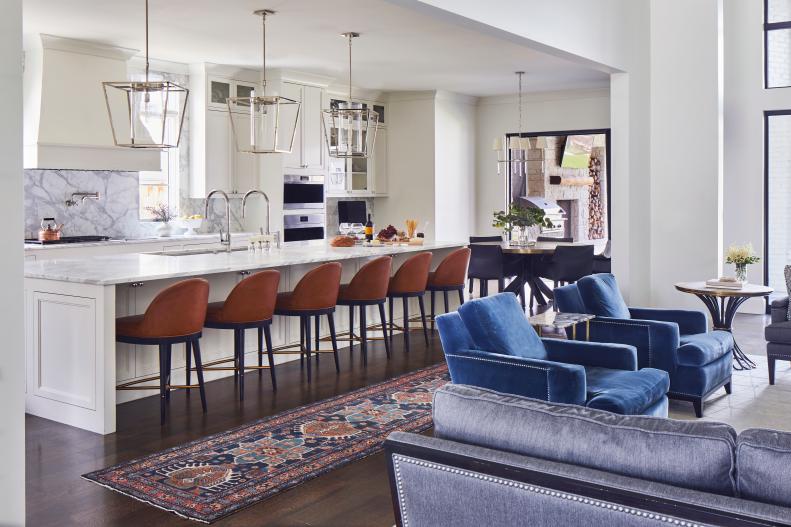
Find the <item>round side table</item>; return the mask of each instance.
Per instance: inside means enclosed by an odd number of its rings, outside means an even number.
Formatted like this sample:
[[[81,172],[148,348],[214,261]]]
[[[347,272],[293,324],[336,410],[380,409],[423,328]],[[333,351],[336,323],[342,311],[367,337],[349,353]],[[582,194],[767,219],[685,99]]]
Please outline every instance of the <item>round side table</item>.
[[[758,297],[767,297],[774,289],[765,286],[750,284],[746,284],[740,289],[725,289],[708,287],[705,282],[687,282],[675,284],[677,290],[697,296],[705,304],[711,315],[713,323],[713,329],[727,331],[732,333],[732,322],[739,307],[748,299]],[[734,338],[734,370],[741,370],[753,369],[757,366],[740,348]]]

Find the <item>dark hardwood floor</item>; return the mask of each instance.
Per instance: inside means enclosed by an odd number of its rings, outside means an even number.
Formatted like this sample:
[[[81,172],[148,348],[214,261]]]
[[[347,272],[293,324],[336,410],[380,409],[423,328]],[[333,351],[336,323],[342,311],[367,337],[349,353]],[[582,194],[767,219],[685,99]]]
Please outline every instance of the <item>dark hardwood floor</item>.
[[[237,426],[295,407],[334,396],[440,362],[443,358],[438,336],[432,332],[429,346],[425,346],[422,334],[414,332],[411,339],[411,352],[404,353],[402,336],[396,336],[391,360],[386,359],[382,342],[369,344],[368,366],[363,368],[358,344],[351,358],[348,349],[341,349],[341,374],[336,374],[331,355],[324,355],[309,386],[298,360],[278,366],[278,392],[272,393],[267,371],[261,378],[254,372],[246,374],[245,402],[239,403],[232,377],[207,383],[208,414],[202,415],[197,392],[188,397],[176,390],[171,397],[169,422],[160,428],[158,398],[151,397],[118,406],[118,432],[103,436],[32,416],[26,418],[27,456],[27,523],[36,527],[77,525],[104,526],[181,526],[195,523],[81,479],[82,474],[152,453]],[[392,526],[394,521],[383,454],[377,454],[338,469],[215,523],[220,526]]]

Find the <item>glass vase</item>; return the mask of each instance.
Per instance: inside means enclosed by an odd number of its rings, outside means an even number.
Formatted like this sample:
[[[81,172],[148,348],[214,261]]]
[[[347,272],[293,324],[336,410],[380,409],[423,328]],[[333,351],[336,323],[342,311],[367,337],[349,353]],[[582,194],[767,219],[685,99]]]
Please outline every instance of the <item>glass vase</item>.
[[[735,273],[736,279],[742,282],[747,282],[747,271],[746,264],[736,264],[735,269]]]

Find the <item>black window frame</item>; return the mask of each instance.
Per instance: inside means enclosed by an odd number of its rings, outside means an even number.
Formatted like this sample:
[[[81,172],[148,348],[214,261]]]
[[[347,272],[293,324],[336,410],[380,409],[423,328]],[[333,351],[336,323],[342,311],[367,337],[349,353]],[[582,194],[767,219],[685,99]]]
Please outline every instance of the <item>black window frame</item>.
[[[791,20],[779,22],[769,22],[769,0],[764,0],[764,23],[763,27],[764,39],[764,89],[769,89],[786,88],[791,87],[791,84],[774,86],[769,86],[769,51],[768,44],[769,32],[777,30],[787,30],[791,29]]]
[[[780,116],[791,116],[791,108],[784,110],[768,110],[763,112],[764,118],[764,182],[764,246],[763,257],[764,279],[764,285],[769,287],[769,227],[770,223],[769,206],[769,140],[769,123],[771,117]],[[766,299],[766,314],[770,314],[772,295],[769,295]]]

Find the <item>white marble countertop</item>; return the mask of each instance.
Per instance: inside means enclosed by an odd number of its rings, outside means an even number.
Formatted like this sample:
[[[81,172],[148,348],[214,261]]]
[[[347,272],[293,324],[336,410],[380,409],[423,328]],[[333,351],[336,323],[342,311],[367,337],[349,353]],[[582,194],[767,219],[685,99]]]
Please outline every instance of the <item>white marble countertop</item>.
[[[334,248],[324,241],[293,245],[265,252],[238,251],[177,256],[143,253],[112,255],[80,259],[54,259],[25,262],[25,277],[58,281],[102,285],[108,285],[173,278],[198,276],[229,272],[333,261],[465,246],[468,242],[427,242],[422,246],[359,246],[348,248]]]
[[[215,241],[219,243],[219,234],[215,233],[203,234],[188,235],[184,234],[165,237],[158,237],[154,236],[142,238],[126,239],[111,239],[103,241],[75,243],[51,244],[24,243],[24,250],[47,250],[70,249],[85,247],[97,247],[117,245],[123,245],[146,244],[162,242],[166,243],[170,241],[177,242],[186,242],[190,241],[201,242],[210,242]],[[245,239],[252,235],[252,233],[244,232],[232,232],[232,238],[237,237]]]

